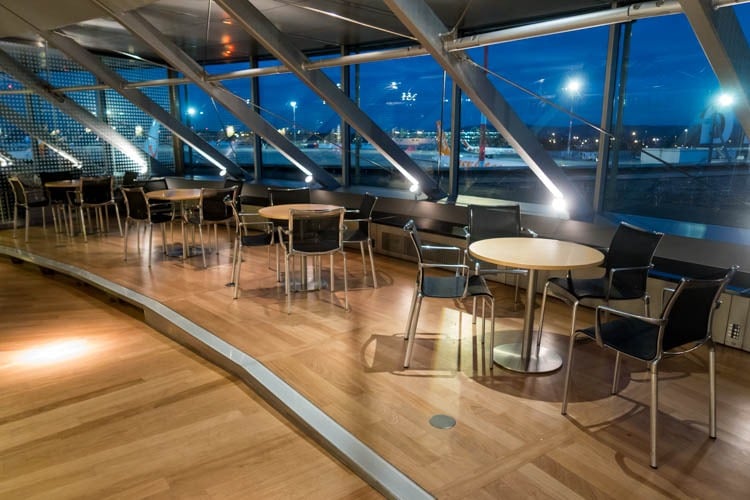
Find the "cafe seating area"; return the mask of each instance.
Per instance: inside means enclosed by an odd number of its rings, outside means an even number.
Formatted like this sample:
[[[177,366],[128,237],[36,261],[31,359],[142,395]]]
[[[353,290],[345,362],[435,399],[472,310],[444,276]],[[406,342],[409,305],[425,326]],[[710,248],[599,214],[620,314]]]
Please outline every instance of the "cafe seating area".
[[[630,358],[621,360],[618,395],[609,395],[613,352],[603,352],[595,342],[576,342],[570,333],[570,308],[552,296],[546,298],[542,347],[562,356],[563,368],[544,371],[505,369],[494,362],[494,346],[524,343],[525,314],[539,314],[542,280],[529,308],[517,306],[515,274],[506,282],[464,263],[464,247],[456,247],[449,271],[437,271],[440,280],[451,281],[451,295],[436,291],[421,272],[428,267],[446,267],[423,256],[415,288],[415,262],[380,254],[376,265],[358,258],[363,248],[343,248],[345,207],[335,210],[335,245],[306,248],[306,240],[294,241],[295,227],[321,228],[323,222],[308,220],[314,214],[290,212],[286,227],[246,206],[253,216],[242,215],[231,200],[223,200],[235,227],[215,223],[217,253],[204,263],[196,257],[150,259],[149,255],[166,249],[157,245],[144,257],[123,259],[123,240],[113,228],[99,238],[66,238],[64,242],[40,225],[31,226],[28,245],[9,230],[0,230],[0,253],[83,279],[115,296],[144,307],[146,322],[241,378],[330,451],[372,483],[406,481],[413,489],[441,498],[502,496],[502,492],[574,492],[582,496],[610,494],[613,490],[663,494],[664,484],[698,496],[711,496],[715,490],[705,479],[722,464],[721,456],[740,456],[749,432],[735,404],[747,383],[741,352],[718,345],[718,408],[716,441],[706,437],[709,370],[707,354],[700,351],[660,363],[662,404],[669,405],[659,416],[658,470],[650,444],[650,409],[654,408],[646,365]],[[400,232],[421,250],[439,238],[412,219]],[[595,309],[579,306],[575,323],[580,328],[595,324]],[[293,279],[311,270],[314,284],[309,291],[293,291]],[[268,252],[279,237],[286,264],[279,271]],[[431,418],[443,415],[456,419],[454,428],[431,427]],[[607,484],[594,480],[585,472],[595,459]],[[574,382],[568,390],[566,370],[575,344]],[[345,255],[322,267],[319,256],[331,253]],[[382,225],[374,221],[373,239],[387,238]],[[671,299],[654,296],[653,312]],[[368,454],[350,453],[352,445],[363,446]],[[335,201],[313,193],[312,202]],[[738,491],[731,483],[723,487],[729,496]],[[309,419],[308,411],[322,412],[325,417]],[[567,416],[560,415],[560,403],[567,404]],[[748,480],[747,469],[738,468],[738,475]],[[420,301],[422,296],[449,299]],[[525,287],[529,276],[521,276],[520,286]],[[277,381],[287,388],[275,393]],[[343,443],[333,436],[349,435]],[[310,406],[296,407],[301,398]]]

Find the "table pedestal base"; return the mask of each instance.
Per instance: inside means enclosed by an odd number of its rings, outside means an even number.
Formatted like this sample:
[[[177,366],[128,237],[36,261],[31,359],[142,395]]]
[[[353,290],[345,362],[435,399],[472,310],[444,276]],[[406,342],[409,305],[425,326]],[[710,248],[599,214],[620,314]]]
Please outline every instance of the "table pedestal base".
[[[562,359],[555,351],[540,346],[538,354],[534,348],[528,360],[522,360],[522,343],[512,343],[495,346],[493,350],[493,362],[509,370],[524,373],[545,373],[554,371],[558,369],[562,366]]]

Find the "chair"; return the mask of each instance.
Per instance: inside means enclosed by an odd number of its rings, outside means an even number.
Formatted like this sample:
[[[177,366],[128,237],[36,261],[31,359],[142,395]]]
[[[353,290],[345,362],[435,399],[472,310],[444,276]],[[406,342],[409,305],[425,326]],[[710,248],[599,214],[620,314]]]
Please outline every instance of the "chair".
[[[735,266],[728,270],[723,276],[712,279],[699,279],[683,278],[674,290],[666,290],[671,293],[659,317],[653,318],[625,312],[606,306],[597,306],[594,326],[572,332],[569,342],[568,357],[561,413],[565,416],[567,408],[574,348],[578,334],[595,340],[599,347],[613,349],[616,353],[614,375],[611,392],[617,394],[621,355],[648,363],[651,387],[650,406],[650,466],[657,468],[656,451],[658,404],[658,365],[664,357],[686,354],[706,344],[709,349],[709,437],[716,438],[715,350],[711,329],[713,313],[720,305],[719,297],[739,267]],[[608,322],[607,317],[616,317]]]
[[[162,177],[152,177],[142,182],[142,186],[145,193],[156,191],[165,190],[169,188],[166,178]],[[175,211],[174,205],[170,202],[149,199],[149,202],[152,212],[163,212],[172,214],[174,219]]]
[[[234,205],[236,201],[237,190],[236,187],[227,188],[213,189],[201,188],[201,192],[197,207],[194,209],[185,213],[185,222],[198,227],[200,238],[202,256],[204,268],[207,268],[205,247],[202,229],[204,225],[209,226],[213,226],[217,252],[218,254],[218,224],[225,224],[229,234],[229,222],[233,220],[233,208],[229,206],[226,201]]]
[[[272,205],[310,203],[310,188],[306,187],[302,188],[284,188],[268,187],[269,204]]]
[[[126,171],[123,175],[121,183],[121,187],[136,187],[137,182],[138,173],[131,171]]]
[[[485,239],[503,237],[536,237],[537,233],[521,226],[521,214],[519,204],[494,206],[468,205],[468,214],[469,220],[468,224],[464,229],[466,241],[466,249],[464,253],[465,263],[473,268],[473,273],[482,275],[497,274],[515,274],[515,294],[514,303],[519,304],[519,276],[528,275],[528,271],[524,269],[508,268],[499,268],[494,265],[490,266],[486,263],[472,257],[468,251],[468,247],[471,243]]]
[[[50,206],[50,200],[47,191],[41,188],[27,188],[21,180],[16,175],[8,178],[14,197],[13,236],[14,239],[16,237],[18,218],[18,211],[21,207],[25,212],[25,242],[29,242],[30,210],[33,208],[42,208],[42,218],[43,228],[46,229],[46,219],[45,208]]]
[[[68,171],[55,171],[53,172],[40,172],[39,174],[42,186],[44,186],[49,196],[51,209],[53,217],[53,222],[56,232],[72,233],[72,227],[69,227],[69,222],[67,217],[68,197],[67,192],[71,190],[70,188],[52,188],[47,186],[47,183],[57,181],[74,179],[76,176],[76,172]]]
[[[537,345],[540,345],[546,307],[547,296],[550,291],[565,302],[572,305],[571,335],[575,330],[577,308],[580,302],[587,299],[601,299],[607,304],[613,300],[643,300],[645,316],[649,315],[650,298],[647,291],[648,272],[653,267],[652,258],[664,233],[648,231],[623,222],[617,228],[603,262],[604,274],[597,278],[573,279],[569,270],[565,277],[551,277],[545,284],[541,306]]]
[[[128,238],[130,225],[135,224],[136,228],[137,243],[137,247],[139,254],[141,249],[140,240],[140,228],[141,224],[145,224],[149,230],[148,250],[149,260],[149,267],[151,267],[151,261],[153,233],[153,226],[156,224],[161,226],[162,238],[165,255],[168,247],[164,225],[172,222],[171,214],[155,212],[152,212],[144,191],[142,187],[123,187],[121,190],[126,209],[124,244],[124,260],[127,261],[128,249]]]
[[[96,223],[99,231],[109,230],[109,221],[107,210],[108,206],[114,206],[120,235],[123,236],[123,232],[119,214],[119,209],[115,200],[114,193],[113,180],[112,176],[102,176],[98,177],[82,177],[79,191],[67,191],[68,200],[69,216],[71,223],[71,228],[73,219],[70,211],[74,206],[78,209],[81,227],[85,242],[87,242],[87,233],[84,215],[84,211],[90,209],[94,210]]]
[[[321,283],[319,258],[326,255],[330,256],[330,283],[329,288],[332,296],[334,292],[334,266],[333,258],[336,253],[340,254],[343,259],[344,289],[345,310],[349,311],[348,298],[348,287],[346,263],[346,255],[343,245],[343,234],[345,227],[343,222],[345,209],[343,207],[329,210],[301,210],[289,209],[288,228],[279,227],[280,242],[285,254],[285,287],[287,302],[287,312],[291,313],[291,282],[290,265],[293,258],[298,257],[302,258],[302,275],[305,275],[306,267],[305,258],[314,257],[315,278],[319,287]]]
[[[233,299],[239,298],[240,290],[240,275],[242,259],[242,249],[245,247],[256,246],[269,246],[275,244],[275,233],[274,224],[269,221],[251,221],[245,220],[249,217],[257,217],[258,213],[248,213],[238,212],[235,205],[230,204],[235,222],[236,232],[233,257],[232,274],[230,283],[234,288]]]
[[[356,229],[347,229],[344,235],[344,244],[359,243],[361,252],[363,267],[363,272],[366,277],[365,244],[367,245],[369,256],[373,282],[373,288],[377,288],[377,279],[374,265],[372,241],[370,230],[372,219],[372,214],[378,197],[366,192],[362,199],[359,209],[345,212],[345,222],[350,223],[358,223]]]
[[[491,333],[494,346],[494,297],[489,289],[483,276],[469,273],[470,268],[461,262],[463,249],[458,247],[423,245],[414,221],[410,219],[403,228],[409,235],[415,247],[418,264],[418,270],[415,287],[405,332],[405,338],[407,344],[404,362],[404,368],[408,368],[411,362],[418,321],[423,298],[456,299],[475,298],[479,297],[483,298],[482,317],[482,345],[485,341],[485,319],[484,309],[487,302],[489,302],[491,313]],[[456,264],[428,263],[424,257],[425,252],[441,252],[443,256],[448,252],[456,252]],[[430,270],[454,271],[452,276],[429,274]]]

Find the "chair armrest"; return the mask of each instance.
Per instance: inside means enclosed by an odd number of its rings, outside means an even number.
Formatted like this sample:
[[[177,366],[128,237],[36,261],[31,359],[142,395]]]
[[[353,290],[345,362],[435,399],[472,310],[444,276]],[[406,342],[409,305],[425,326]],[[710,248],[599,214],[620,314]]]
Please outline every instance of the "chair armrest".
[[[529,228],[521,227],[521,234],[530,237],[534,238],[538,237],[538,233]]]
[[[462,229],[464,233],[464,238],[468,241],[470,238],[470,230],[468,225],[465,226],[464,225]]]
[[[608,318],[611,314],[620,318],[633,319],[657,326],[661,326],[666,323],[666,319],[662,318],[654,318],[638,314],[628,312],[613,308],[612,306],[601,305],[596,307],[595,335],[597,344],[601,347],[604,346],[601,334],[601,327],[603,323],[602,318],[604,317]]]
[[[421,245],[421,251],[438,252],[442,252],[447,251],[456,252],[456,259],[457,265],[463,265],[461,263],[464,253],[464,249],[459,247],[453,246],[426,245],[425,245]]]
[[[346,218],[344,220],[345,223],[352,222],[367,222],[371,220],[368,218],[356,218],[352,219]]]

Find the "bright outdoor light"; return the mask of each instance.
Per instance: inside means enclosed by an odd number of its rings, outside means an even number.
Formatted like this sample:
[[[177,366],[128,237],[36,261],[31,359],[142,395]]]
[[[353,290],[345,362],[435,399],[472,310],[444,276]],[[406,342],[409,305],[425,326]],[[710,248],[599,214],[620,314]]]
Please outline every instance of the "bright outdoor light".
[[[187,114],[192,117],[193,116],[196,114],[196,109],[193,107],[189,107],[187,110]]]
[[[572,78],[566,83],[565,91],[572,95],[577,95],[580,91],[582,87],[582,81],[578,78]]]
[[[724,92],[717,97],[716,102],[718,106],[722,108],[726,108],[730,107],[734,104],[735,100],[734,95],[730,93]]]
[[[555,211],[560,212],[566,212],[567,210],[567,204],[563,197],[555,197],[552,201],[552,207]]]

